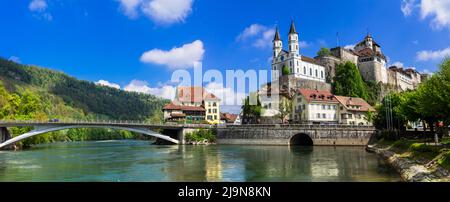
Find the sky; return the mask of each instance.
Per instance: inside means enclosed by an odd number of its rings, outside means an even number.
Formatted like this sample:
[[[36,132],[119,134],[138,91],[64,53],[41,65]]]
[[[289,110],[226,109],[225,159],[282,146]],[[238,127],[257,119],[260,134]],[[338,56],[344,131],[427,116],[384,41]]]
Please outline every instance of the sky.
[[[23,64],[37,65],[62,71],[74,77],[125,90],[152,94],[165,98],[171,98],[174,93],[174,84],[170,82],[173,72],[180,69],[192,71],[194,62],[202,62],[203,70],[215,69],[224,72],[229,69],[256,70],[269,70],[272,51],[272,42],[275,26],[279,27],[280,33],[286,44],[290,24],[293,19],[299,33],[301,54],[313,58],[321,47],[351,46],[361,41],[369,31],[376,42],[380,44],[391,65],[414,67],[420,72],[431,73],[437,71],[438,65],[444,57],[450,55],[450,0],[289,0],[88,0],[0,0],[0,56]],[[228,89],[214,83],[206,84],[219,90],[239,94],[236,89]]]

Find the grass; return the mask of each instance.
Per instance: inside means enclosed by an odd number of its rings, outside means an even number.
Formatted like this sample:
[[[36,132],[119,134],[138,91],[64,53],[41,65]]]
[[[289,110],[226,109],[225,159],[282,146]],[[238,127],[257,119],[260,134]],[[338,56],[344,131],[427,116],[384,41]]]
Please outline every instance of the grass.
[[[428,143],[421,142],[420,140],[400,140],[396,141],[386,140],[381,140],[376,144],[380,147],[384,148],[388,148],[399,155],[399,157],[413,159],[411,160],[426,161],[428,165],[428,163],[435,163],[440,166],[450,171],[450,149],[446,148],[445,145],[449,145],[450,139],[445,139],[441,142],[443,146],[438,146]]]

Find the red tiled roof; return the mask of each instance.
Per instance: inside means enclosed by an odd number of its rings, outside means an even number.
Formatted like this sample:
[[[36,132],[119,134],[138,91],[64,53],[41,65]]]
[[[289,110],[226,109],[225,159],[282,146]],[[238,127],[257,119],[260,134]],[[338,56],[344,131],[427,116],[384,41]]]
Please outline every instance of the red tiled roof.
[[[364,99],[360,98],[356,98],[341,96],[335,96],[338,101],[348,110],[353,111],[375,111],[375,109],[367,103]],[[359,106],[360,108],[361,109],[356,109],[348,107],[351,105],[352,106]]]
[[[234,123],[236,120],[238,116],[239,115],[226,113],[221,113],[221,119],[223,120],[227,120],[225,121]]]
[[[174,110],[191,111],[206,111],[203,107],[189,106],[175,105],[177,104],[171,103],[169,104],[168,104],[162,109],[165,110]]]
[[[327,91],[319,90],[301,89],[299,89],[299,92],[306,98],[308,102],[314,101],[315,102],[321,102],[334,103],[338,103],[338,101],[331,92]]]
[[[221,100],[216,96],[208,92],[202,87],[181,87],[181,86],[177,88],[177,95],[178,101],[183,102],[190,102],[197,103],[201,102],[205,99],[212,100]]]

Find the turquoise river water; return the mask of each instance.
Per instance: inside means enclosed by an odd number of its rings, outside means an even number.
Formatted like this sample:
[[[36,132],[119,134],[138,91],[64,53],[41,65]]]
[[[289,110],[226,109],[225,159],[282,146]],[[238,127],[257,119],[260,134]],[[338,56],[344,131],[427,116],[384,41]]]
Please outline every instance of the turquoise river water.
[[[367,182],[400,181],[400,177],[379,158],[375,154],[367,153],[363,147],[297,147],[261,146],[158,146],[146,141],[99,141],[97,142],[81,142],[57,143],[37,146],[30,150],[18,151],[0,151],[0,181],[15,182],[104,182],[227,182],[286,182],[318,182],[331,181],[356,182],[360,181]]]

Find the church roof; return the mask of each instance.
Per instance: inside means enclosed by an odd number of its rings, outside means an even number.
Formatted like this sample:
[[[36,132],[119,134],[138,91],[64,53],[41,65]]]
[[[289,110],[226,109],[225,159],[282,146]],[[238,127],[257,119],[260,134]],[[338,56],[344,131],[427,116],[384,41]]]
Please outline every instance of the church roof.
[[[276,27],[276,32],[274,38],[273,42],[274,41],[281,41],[280,35],[279,32],[278,27]]]
[[[289,34],[297,34],[294,22],[293,20],[291,23],[291,25],[290,29]]]
[[[322,64],[321,64],[316,60],[312,58],[302,55],[301,58],[302,61],[318,65],[322,66]]]

